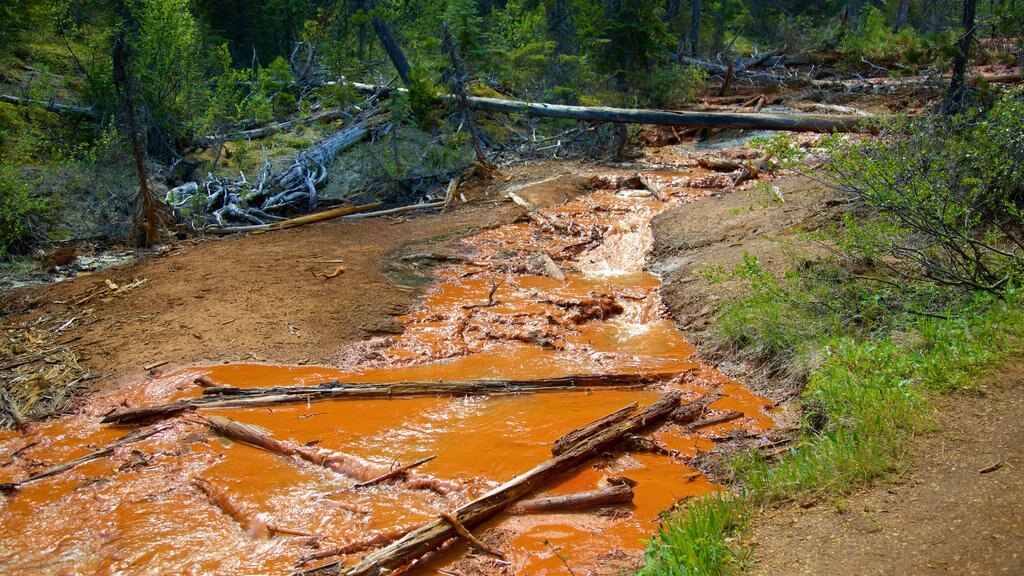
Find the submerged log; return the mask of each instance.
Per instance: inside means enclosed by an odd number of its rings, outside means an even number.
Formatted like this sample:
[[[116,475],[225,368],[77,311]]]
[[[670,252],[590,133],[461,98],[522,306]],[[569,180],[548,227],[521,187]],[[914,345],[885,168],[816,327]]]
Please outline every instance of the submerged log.
[[[129,424],[167,418],[196,408],[233,408],[307,402],[316,400],[412,397],[444,395],[457,396],[529,393],[543,392],[587,391],[593,388],[633,387],[667,380],[679,375],[678,371],[635,374],[613,374],[579,375],[533,380],[487,380],[464,382],[405,382],[366,384],[329,382],[316,386],[296,386],[265,388],[236,388],[224,387],[203,389],[205,397],[182,400],[169,404],[126,410],[105,415],[103,423]]]
[[[285,456],[298,458],[362,482],[372,481],[391,472],[388,466],[374,463],[356,456],[314,447],[295,442],[275,439],[253,426],[218,416],[207,417],[207,425],[216,432],[229,438],[267,451]],[[428,489],[442,495],[448,495],[462,488],[459,482],[441,480],[432,476],[404,471],[401,474],[401,481],[404,486],[411,489]]]
[[[714,425],[729,422],[744,417],[745,413],[738,411],[729,411],[724,414],[714,417],[692,423],[685,427],[686,432],[691,432],[698,429]]]
[[[678,406],[681,396],[681,392],[671,392],[638,414],[608,427],[583,440],[562,454],[546,461],[477,499],[451,512],[450,516],[467,528],[472,528],[506,509],[516,501],[534,492],[550,481],[573,470],[617,443],[624,434],[638,431],[659,423]],[[346,576],[381,576],[429,552],[457,534],[451,522],[439,518],[415,530],[389,545],[366,556],[358,563],[339,572]]]
[[[616,504],[624,504],[633,502],[634,492],[629,484],[624,483],[595,490],[571,494],[526,500],[520,502],[509,507],[506,512],[510,514],[534,514],[550,512],[560,512]]]
[[[220,487],[203,478],[194,478],[191,483],[198,489],[216,506],[224,513],[238,523],[246,534],[251,537],[268,538],[276,534],[302,536],[316,538],[314,534],[306,532],[279,527],[268,521],[254,507],[239,502],[232,497],[225,488]]]
[[[308,554],[300,558],[296,565],[301,566],[313,561],[362,552],[387,545],[416,529],[423,527],[427,523],[421,522],[407,526],[400,526],[372,532],[368,536],[340,546]]]
[[[85,463],[111,455],[117,448],[146,439],[167,428],[167,425],[157,425],[135,430],[109,444],[103,448],[47,469],[41,472],[34,474],[23,480],[11,483],[0,483],[0,492],[7,492],[15,490],[26,484],[63,473]]]

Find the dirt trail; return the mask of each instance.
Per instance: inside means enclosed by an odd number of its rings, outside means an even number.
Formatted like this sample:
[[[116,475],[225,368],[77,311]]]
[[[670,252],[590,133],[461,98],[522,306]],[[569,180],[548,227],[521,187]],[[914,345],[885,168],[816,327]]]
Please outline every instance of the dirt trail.
[[[754,575],[816,574],[851,575],[925,574],[1024,574],[1024,423],[1019,416],[1024,409],[1024,363],[1002,369],[985,392],[935,399],[939,430],[920,438],[913,448],[915,469],[907,478],[853,495],[838,504],[816,501],[808,510],[793,506],[758,517],[751,544],[756,546]],[[997,464],[999,469],[982,473]]]

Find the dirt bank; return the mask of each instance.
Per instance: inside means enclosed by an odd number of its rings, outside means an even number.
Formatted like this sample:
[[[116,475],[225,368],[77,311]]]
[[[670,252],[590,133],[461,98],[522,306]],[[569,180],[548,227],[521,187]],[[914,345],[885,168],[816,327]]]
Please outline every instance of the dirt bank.
[[[915,469],[910,475],[834,501],[806,501],[781,509],[769,510],[754,519],[750,542],[755,548],[753,574],[1024,574],[1024,485],[1018,472],[1024,461],[1024,426],[1018,416],[1024,405],[1024,366],[1018,361],[996,370],[978,392],[933,398],[938,430],[916,440],[911,447]],[[702,355],[751,385],[757,392],[780,401],[798,392],[789,383],[775,382],[755,368],[728,357],[716,346],[714,319],[722,302],[745,292],[745,280],[733,280],[712,284],[700,273],[705,267],[718,265],[729,271],[742,262],[745,254],[757,257],[764,269],[779,275],[792,264],[790,253],[819,254],[821,247],[802,238],[801,233],[817,228],[829,218],[837,201],[822,185],[802,177],[777,181],[784,203],[754,192],[729,194],[678,208],[655,219],[655,261],[650,266],[663,277],[663,299],[680,326]]]
[[[386,336],[402,329],[392,318],[408,312],[421,292],[429,268],[438,262],[420,258],[402,259],[409,254],[443,252],[446,243],[476,231],[510,222],[524,211],[504,198],[504,188],[544,180],[542,186],[528,186],[519,193],[541,206],[559,203],[584,190],[584,168],[570,164],[512,167],[488,183],[464,186],[462,192],[471,200],[444,213],[394,219],[336,220],[284,231],[179,245],[166,253],[55,284],[20,288],[2,297],[5,325],[36,323],[51,331],[76,318],[55,340],[68,343],[93,375],[97,386],[165,360],[176,364],[248,360],[299,364],[329,362],[342,346],[377,336]],[[344,270],[332,278],[322,278],[340,269]],[[111,290],[108,280],[123,290]]]
[[[756,258],[765,271],[781,276],[793,263],[793,254],[814,255],[824,253],[824,247],[806,237],[804,233],[817,230],[831,218],[840,202],[835,194],[819,183],[806,177],[787,177],[774,182],[774,191],[754,189],[723,194],[697,203],[684,205],[654,219],[655,258],[649,267],[663,279],[662,297],[680,328],[704,358],[711,360],[725,371],[757,386],[762,393],[778,401],[791,397],[795,393],[789,383],[773,381],[753,366],[740,362],[732,350],[720,350],[715,337],[713,321],[722,303],[745,293],[750,285],[747,280],[719,278],[709,281],[708,273],[716,271],[730,273],[743,263],[746,255]]]

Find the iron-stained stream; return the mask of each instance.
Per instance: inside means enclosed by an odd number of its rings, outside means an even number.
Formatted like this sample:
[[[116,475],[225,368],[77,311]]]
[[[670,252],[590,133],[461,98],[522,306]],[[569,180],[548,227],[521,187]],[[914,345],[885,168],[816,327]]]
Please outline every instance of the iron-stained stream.
[[[740,410],[744,418],[689,433],[670,423],[652,433],[673,455],[619,453],[592,463],[547,488],[550,493],[561,494],[596,489],[610,476],[624,476],[636,481],[634,504],[580,512],[498,517],[474,531],[507,553],[510,566],[475,554],[468,565],[462,544],[417,570],[420,574],[446,570],[516,574],[566,574],[613,573],[637,563],[645,542],[657,529],[658,514],[682,499],[718,489],[685,462],[699,451],[712,450],[714,438],[745,429],[759,434],[772,426],[767,400],[692,358],[693,350],[667,316],[659,296],[660,281],[642,270],[652,243],[650,219],[674,205],[698,199],[704,192],[679,186],[679,178],[701,173],[649,173],[666,187],[664,202],[629,191],[600,190],[547,210],[536,220],[503,226],[463,240],[467,261],[441,269],[420,310],[400,319],[408,329],[361,369],[231,364],[181,369],[91,398],[78,414],[34,425],[25,437],[9,431],[0,434],[0,483],[21,480],[30,473],[104,446],[127,431],[98,423],[101,416],[113,410],[157,404],[201,394],[194,380],[201,375],[226,386],[251,387],[314,384],[330,380],[365,382],[543,378],[575,374],[678,372],[681,377],[641,390],[602,390],[485,397],[342,400],[254,408],[204,411],[263,427],[276,437],[352,454],[386,465],[437,455],[417,471],[444,479],[465,480],[465,489],[449,496],[387,484],[353,491],[353,480],[313,465],[215,437],[194,414],[176,417],[156,436],[52,478],[28,484],[0,504],[0,572],[7,574],[289,573],[303,555],[366,538],[376,531],[430,520],[551,457],[550,443],[567,432],[633,402],[648,405],[667,389],[681,389],[688,400],[717,389],[725,395],[709,407],[713,411]],[[194,478],[203,478],[272,525],[319,536],[248,534],[192,483]],[[569,275],[564,282],[534,273],[525,261],[535,252],[547,252]]]

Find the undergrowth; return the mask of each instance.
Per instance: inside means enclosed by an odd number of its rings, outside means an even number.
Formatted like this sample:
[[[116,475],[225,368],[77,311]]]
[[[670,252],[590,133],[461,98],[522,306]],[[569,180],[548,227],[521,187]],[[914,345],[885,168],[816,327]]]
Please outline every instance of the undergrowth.
[[[932,426],[926,407],[926,394],[971,388],[983,371],[1019,349],[1024,333],[1024,319],[1020,295],[1016,292],[1001,299],[984,297],[964,303],[950,320],[919,316],[883,339],[820,335],[823,360],[811,374],[803,396],[805,433],[783,459],[773,463],[753,452],[732,462],[739,493],[709,497],[688,506],[686,512],[669,519],[649,545],[641,574],[709,575],[739,573],[750,551],[737,544],[752,513],[759,507],[802,498],[839,496],[876,479],[905,472],[910,464],[906,452],[910,438]],[[773,314],[784,316],[785,301],[777,300]]]
[[[874,480],[901,476],[912,464],[907,453],[912,437],[934,426],[927,407],[929,395],[974,388],[980,375],[1024,349],[1024,273],[1019,237],[1024,200],[1014,152],[1019,146],[1020,98],[1011,94],[989,106],[955,119],[893,122],[878,140],[833,146],[831,185],[847,197],[847,216],[821,235],[832,248],[832,257],[810,262],[794,257],[795,266],[780,279],[768,274],[751,255],[735,271],[705,270],[708,281],[741,278],[750,283],[750,295],[725,304],[718,319],[720,343],[747,359],[763,363],[778,376],[805,384],[802,396],[802,432],[787,453],[767,456],[754,451],[731,460],[735,489],[689,505],[685,512],[670,519],[650,542],[641,574],[713,575],[738,573],[746,565],[750,551],[739,544],[744,528],[755,510],[787,501],[836,498]],[[953,134],[953,139],[936,139],[939,134]]]

